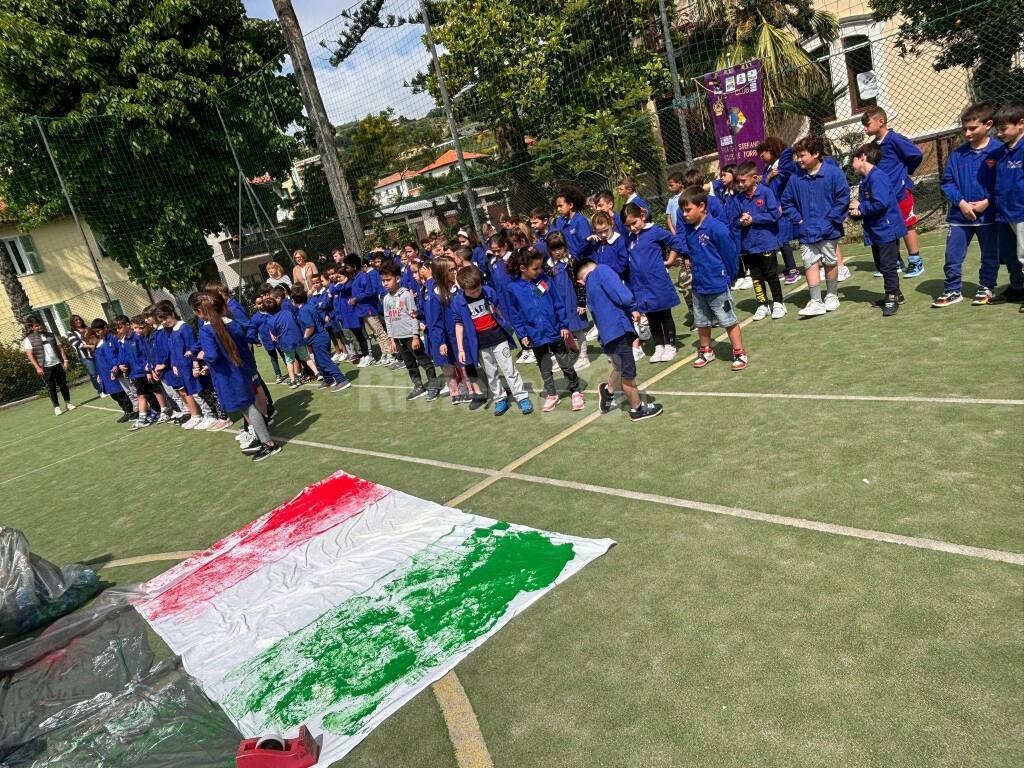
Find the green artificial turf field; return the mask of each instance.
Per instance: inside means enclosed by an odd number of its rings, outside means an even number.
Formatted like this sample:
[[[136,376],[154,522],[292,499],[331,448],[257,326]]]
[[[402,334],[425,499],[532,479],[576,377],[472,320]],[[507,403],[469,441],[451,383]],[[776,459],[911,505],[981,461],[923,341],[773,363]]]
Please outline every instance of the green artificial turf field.
[[[353,390],[337,394],[273,387],[282,418],[273,433],[291,441],[281,454],[256,466],[240,455],[229,434],[191,433],[163,425],[129,435],[102,399],[56,420],[43,400],[0,411],[0,524],[22,528],[36,552],[57,562],[114,560],[204,547],[338,469],[441,503],[473,492],[458,504],[467,511],[573,535],[614,538],[618,545],[517,618],[457,667],[495,766],[1008,766],[1024,764],[1024,566],[1022,459],[1024,452],[1024,319],[1016,305],[927,307],[941,288],[941,232],[924,236],[926,273],[904,285],[908,303],[890,320],[867,303],[881,292],[862,247],[843,246],[854,276],[840,286],[841,310],[826,317],[797,320],[807,290],[795,285],[788,318],[744,327],[751,367],[735,374],[723,360],[701,371],[640,363],[640,381],[664,373],[649,389],[667,411],[657,420],[633,425],[620,410],[566,433],[597,410],[593,394],[585,411],[503,416],[405,399],[405,372],[359,369]],[[456,766],[443,716],[429,690],[396,713],[339,766]],[[173,564],[167,560],[104,569],[105,579],[120,583],[143,580]],[[887,533],[980,549],[950,552],[863,538]],[[606,371],[603,360],[582,373],[592,391]],[[742,320],[754,309],[750,291],[737,295]],[[683,332],[679,360],[692,353],[696,334]],[[535,365],[521,369],[535,389],[540,382]],[[833,525],[825,530],[802,529],[800,520]],[[975,249],[965,272],[978,271]]]

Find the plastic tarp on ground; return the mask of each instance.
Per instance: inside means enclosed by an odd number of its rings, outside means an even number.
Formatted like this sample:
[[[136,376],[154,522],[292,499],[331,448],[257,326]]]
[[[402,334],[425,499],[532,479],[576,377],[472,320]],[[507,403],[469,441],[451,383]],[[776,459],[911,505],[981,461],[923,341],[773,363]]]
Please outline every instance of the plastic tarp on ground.
[[[429,502],[339,472],[302,492],[299,496],[144,585],[138,608],[212,700],[219,702],[245,737],[275,733],[292,738],[303,724],[323,743],[319,764],[328,765],[346,754],[379,723],[452,667],[540,597],[605,552],[615,542],[572,537],[495,521]]]
[[[233,766],[240,735],[219,707],[209,701],[193,680],[184,673],[176,660],[155,663],[147,626],[130,603],[135,593],[112,589],[87,606],[55,622],[45,633],[0,650],[0,766],[7,768],[222,768]]]

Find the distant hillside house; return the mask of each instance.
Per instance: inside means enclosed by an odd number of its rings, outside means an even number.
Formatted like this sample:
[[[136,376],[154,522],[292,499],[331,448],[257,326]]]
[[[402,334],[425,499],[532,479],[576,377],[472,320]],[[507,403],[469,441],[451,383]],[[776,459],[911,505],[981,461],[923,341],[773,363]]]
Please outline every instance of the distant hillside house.
[[[399,201],[416,195],[419,191],[415,186],[415,178],[434,178],[444,176],[457,167],[458,159],[454,150],[448,150],[428,165],[417,170],[408,169],[391,174],[378,180],[375,186],[374,193],[378,205],[382,207],[394,205]],[[466,152],[464,156],[467,166],[471,166],[478,160],[485,158],[485,154]]]

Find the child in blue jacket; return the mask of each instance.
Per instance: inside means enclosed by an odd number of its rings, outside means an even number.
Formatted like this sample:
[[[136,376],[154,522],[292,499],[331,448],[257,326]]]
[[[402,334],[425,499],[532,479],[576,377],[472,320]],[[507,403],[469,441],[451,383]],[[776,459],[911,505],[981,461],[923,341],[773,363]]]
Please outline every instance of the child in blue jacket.
[[[597,211],[609,214],[613,219],[615,229],[624,239],[629,235],[628,230],[625,225],[619,212],[615,210],[615,197],[612,191],[608,190],[602,190],[593,196],[593,208]]]
[[[467,371],[471,371],[475,380],[475,361],[468,361],[464,366],[459,362],[454,301],[459,289],[456,279],[457,269],[453,260],[445,256],[434,258],[430,266],[432,276],[426,287],[422,309],[424,313],[429,339],[429,349],[435,364],[442,368],[453,405],[470,404],[481,392],[478,385],[467,376]]]
[[[123,352],[120,367],[130,381],[138,398],[138,417],[129,431],[136,431],[150,425],[149,412],[154,399],[158,405],[160,413],[156,423],[165,423],[170,421],[170,413],[162,392],[154,384],[150,358],[151,354],[149,336],[153,328],[141,314],[131,317],[132,332],[123,341]]]
[[[375,362],[379,365],[389,365],[394,361],[388,353],[389,341],[381,317],[382,310],[380,298],[383,288],[378,273],[369,266],[364,267],[358,255],[350,254],[346,258],[346,275],[352,283],[351,296],[348,300],[349,305],[354,307],[364,326],[364,333],[375,338],[381,351],[380,358]]]
[[[912,176],[923,160],[923,154],[916,144],[905,136],[888,128],[886,111],[879,107],[871,107],[860,116],[865,133],[882,152],[878,167],[889,179],[906,229],[905,240],[908,253],[907,267],[902,271],[905,278],[913,278],[923,273],[923,262],[919,253],[918,235],[914,228],[918,220],[914,208],[914,184]],[[902,267],[897,251],[897,263]]]
[[[295,314],[289,309],[284,308],[273,295],[264,298],[263,307],[269,317],[265,325],[272,341],[282,353],[289,373],[289,387],[294,389],[301,385],[301,362],[309,362],[309,354]]]
[[[790,180],[800,171],[794,159],[794,148],[787,146],[781,138],[773,135],[766,138],[756,146],[758,153],[764,164],[763,182],[773,193],[781,203]],[[779,248],[784,264],[783,282],[788,285],[798,282],[800,273],[796,266],[791,242],[795,237],[791,222],[784,214],[779,221]]]
[[[642,402],[636,383],[636,363],[632,351],[632,344],[635,337],[633,325],[640,317],[633,295],[615,272],[606,265],[589,261],[577,266],[576,280],[586,286],[587,306],[593,316],[602,350],[608,355],[611,365],[608,381],[599,384],[599,406],[601,413],[608,413],[612,408],[614,393],[621,387],[628,401],[630,421],[640,421],[660,415],[664,408],[659,404]]]
[[[747,353],[743,347],[741,330],[733,309],[734,305],[730,288],[732,277],[738,269],[738,249],[726,225],[708,214],[707,205],[708,194],[702,187],[694,186],[684,190],[680,198],[680,205],[684,212],[685,220],[686,259],[689,263],[693,278],[694,323],[698,330],[699,342],[698,355],[692,366],[702,369],[716,358],[711,343],[711,326],[716,323],[725,329],[732,344],[732,371],[744,370],[748,363]]]
[[[108,395],[116,402],[123,412],[122,416],[118,419],[118,423],[124,423],[135,418],[131,401],[120,385],[117,378],[118,360],[118,343],[116,337],[103,319],[94,319],[90,325],[91,330],[97,338],[94,352],[98,378],[102,391]]]
[[[780,319],[786,315],[778,271],[777,251],[779,247],[779,222],[781,211],[778,199],[767,186],[759,182],[757,166],[752,162],[746,162],[739,165],[736,172],[737,193],[734,197],[736,220],[740,233],[740,251],[750,273],[758,306],[752,318],[757,321],[767,318]],[[771,295],[771,305],[768,300],[769,290]]]
[[[567,310],[551,278],[542,274],[543,258],[540,254],[526,249],[514,253],[507,265],[509,274],[517,276],[509,284],[507,289],[509,318],[523,347],[533,350],[543,381],[546,397],[542,411],[553,412],[559,401],[552,370],[552,356],[556,360],[567,382],[571,397],[572,411],[582,410],[585,405],[580,381],[572,365],[572,357],[566,345],[572,336],[569,330]]]
[[[1002,148],[999,142],[989,136],[996,108],[992,104],[981,102],[969,106],[962,112],[960,119],[966,142],[951,152],[943,173],[941,189],[949,204],[947,219],[949,230],[946,241],[944,268],[945,277],[943,291],[932,303],[932,307],[947,307],[962,301],[962,268],[970,242],[976,235],[981,253],[978,291],[973,302],[977,305],[990,303],[993,298],[999,263],[998,234],[993,200],[997,159]]]
[[[999,237],[1001,260],[1007,265],[1010,275],[1010,287],[1005,295],[1008,300],[1016,301],[1024,298],[1024,283],[1021,272],[1024,265],[1024,166],[1024,102],[1008,102],[1001,107],[993,118],[998,136],[1006,145],[997,162],[994,194],[996,210],[996,220],[999,225]]]
[[[263,304],[265,296],[260,296],[255,299],[255,311],[251,318],[249,333],[250,339],[255,335],[255,341],[259,343],[264,349],[271,361],[272,368],[275,374],[275,384],[282,384],[285,380],[279,362],[279,349],[271,337],[268,327],[270,316],[265,310]]]
[[[629,258],[629,285],[641,314],[646,316],[656,347],[650,358],[650,362],[668,362],[676,356],[676,329],[671,309],[681,303],[679,295],[667,269],[675,263],[678,254],[685,251],[685,242],[681,234],[673,236],[665,229],[647,222],[647,210],[633,203],[628,203],[624,209],[625,223],[630,232],[627,242]]]
[[[628,279],[628,252],[626,248],[626,238],[618,232],[613,216],[609,213],[604,211],[598,211],[591,217],[591,223],[593,234],[589,237],[580,254],[581,259],[588,259],[608,267],[621,279]]]
[[[579,354],[574,364],[574,369],[581,370],[590,365],[587,349],[587,330],[589,326],[585,306],[581,306],[576,291],[572,262],[566,243],[561,233],[551,233],[547,242],[547,249],[551,263],[551,271],[555,287],[566,310],[568,328],[574,339],[570,343],[570,351],[574,347]],[[589,236],[581,251],[585,251],[589,244]]]
[[[349,381],[331,358],[329,337],[324,326],[322,309],[311,301],[304,286],[300,285],[292,286],[291,295],[293,303],[298,309],[296,320],[303,338],[303,343],[311,349],[315,363],[314,371],[318,371],[323,376],[318,388],[323,389],[329,388],[334,392],[340,392],[352,386]]]
[[[825,162],[824,143],[820,136],[803,137],[795,143],[793,149],[799,169],[789,180],[782,198],[783,215],[800,243],[800,251],[806,274],[810,300],[798,313],[802,317],[820,316],[838,309],[840,304],[837,290],[839,274],[839,243],[844,234],[844,223],[848,214],[850,198],[849,187],[845,174],[833,163]],[[821,269],[825,274],[826,294],[823,302],[821,288]]]
[[[586,204],[586,197],[579,188],[572,185],[566,185],[560,189],[555,201],[555,206],[559,216],[555,221],[554,230],[560,232],[564,238],[570,255],[574,258],[578,256],[591,232],[590,225],[582,211]]]
[[[897,192],[889,178],[878,166],[882,153],[877,143],[870,143],[861,146],[853,155],[852,164],[854,171],[861,176],[858,199],[850,203],[850,216],[861,218],[865,244],[870,244],[876,267],[883,275],[885,295],[881,302],[884,317],[895,315],[903,298],[899,285],[898,262],[900,238],[906,235],[907,229],[897,199]]]
[[[346,267],[330,272],[331,285],[329,291],[332,298],[333,318],[343,336],[347,332],[355,340],[356,346],[348,345],[350,352],[348,359],[359,367],[367,367],[374,363],[368,339],[362,327],[362,321],[354,305],[349,302],[352,297],[352,288],[353,282],[347,275]]]

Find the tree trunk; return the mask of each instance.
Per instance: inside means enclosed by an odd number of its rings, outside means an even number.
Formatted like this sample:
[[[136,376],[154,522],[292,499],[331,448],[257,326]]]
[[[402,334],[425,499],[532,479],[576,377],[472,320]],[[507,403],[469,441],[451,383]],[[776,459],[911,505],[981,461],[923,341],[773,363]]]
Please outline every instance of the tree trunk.
[[[522,129],[517,119],[494,127],[494,134],[498,150],[498,156],[504,166],[510,169],[506,176],[508,194],[514,213],[525,214],[534,207],[545,204],[544,194],[534,182],[530,170],[529,162],[530,158]]]
[[[0,253],[0,279],[6,292],[13,316],[19,322],[24,322],[25,318],[33,313],[33,308],[7,253]]]

